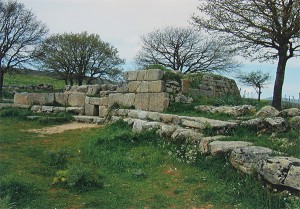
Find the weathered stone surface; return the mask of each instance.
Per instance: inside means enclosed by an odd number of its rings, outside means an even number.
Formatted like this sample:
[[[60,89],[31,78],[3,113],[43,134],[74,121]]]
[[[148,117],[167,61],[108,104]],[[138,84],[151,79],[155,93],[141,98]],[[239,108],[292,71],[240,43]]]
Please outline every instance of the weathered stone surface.
[[[98,117],[100,116],[74,116],[75,121],[79,122],[88,123],[102,124],[105,123],[105,119],[103,118]]]
[[[86,85],[80,85],[82,86],[78,86],[76,90],[77,92],[84,93],[86,94],[88,90],[88,86]]]
[[[42,112],[48,113],[52,113],[53,112],[53,108],[55,107],[51,106],[42,106]]]
[[[73,93],[68,93],[64,95],[68,97],[67,98],[66,100],[68,105],[74,107],[83,107],[85,104],[85,93],[77,92],[71,92]]]
[[[85,115],[88,116],[99,116],[99,106],[91,105],[89,104],[85,104]]]
[[[142,82],[140,81],[130,81],[128,84],[128,92],[131,93],[136,93]]]
[[[141,81],[140,84],[136,90],[136,93],[149,93],[149,86],[150,82],[146,81]]]
[[[133,123],[133,128],[131,129],[135,132],[140,132],[146,130],[155,129],[159,129],[161,124],[162,123],[156,122],[149,122],[142,120],[137,120]]]
[[[14,96],[14,102],[15,104],[26,105],[40,104],[39,105],[53,104],[55,100],[54,99],[54,93],[16,93]]]
[[[124,85],[118,87],[116,90],[118,93],[129,93],[129,89],[128,84],[124,84]]]
[[[115,104],[117,104],[121,106],[128,107],[129,107],[133,106],[135,102],[136,96],[134,93],[128,93],[124,94],[120,93],[116,93],[114,94],[110,94],[108,97],[108,107],[110,107]]]
[[[66,108],[64,107],[53,107],[53,111],[54,113],[65,112],[66,110]]]
[[[9,108],[13,107],[14,104],[8,103],[0,103],[0,110],[4,108]]]
[[[95,85],[88,85],[87,88],[87,92],[86,94],[90,96],[95,96],[99,94],[101,89],[101,86],[97,84]]]
[[[272,118],[265,118],[264,121],[265,125],[267,129],[268,130],[274,132],[285,132],[288,128],[288,124],[285,120],[284,118],[278,117],[274,117]]]
[[[100,105],[101,103],[102,98],[94,97],[89,97],[89,103],[87,104],[96,105]]]
[[[172,135],[178,127],[179,126],[173,125],[167,125],[163,124],[163,126],[162,124],[159,130],[159,132],[158,132],[161,137],[165,137],[168,138],[172,136]]]
[[[107,107],[108,106],[99,106],[99,116],[102,118],[106,118],[108,115],[109,111]]]
[[[188,97],[184,95],[181,93],[180,93],[176,95],[175,100],[176,103],[191,104],[193,101],[194,100],[190,97]]]
[[[145,111],[139,111],[138,115],[138,119],[145,120],[147,119],[147,112]]]
[[[173,139],[175,141],[184,142],[193,141],[200,142],[203,135],[190,129],[179,128],[174,131],[175,132],[171,135],[171,139]]]
[[[189,80],[185,79],[181,80],[181,90],[183,94],[185,94],[189,93]]]
[[[181,120],[177,115],[167,114],[160,114],[160,117],[161,121],[167,124],[171,124],[169,123],[176,125],[180,124]]]
[[[257,171],[261,177],[270,183],[274,185],[277,185],[289,187],[297,190],[300,191],[300,159],[288,157],[271,157],[271,158],[260,160],[257,164]]]
[[[41,113],[42,111],[42,106],[38,105],[34,105],[31,107],[31,111],[35,113]]]
[[[74,114],[79,115],[83,115],[85,110],[85,108],[83,107],[68,107],[67,106],[66,111],[71,113]]]
[[[156,112],[147,112],[147,119],[151,121],[160,121],[160,114]]]
[[[117,115],[120,116],[125,117],[123,116],[128,116],[129,110],[127,109],[118,109],[117,111]]]
[[[128,117],[133,118],[138,118],[139,112],[139,110],[128,110]]]
[[[257,171],[256,170],[256,165],[259,160],[269,158],[272,153],[276,153],[274,151],[268,148],[257,146],[248,146],[250,147],[237,148],[232,151],[230,155],[230,161],[233,167],[243,172],[243,173],[252,174]]]
[[[289,119],[289,124],[292,129],[296,130],[300,130],[300,116],[297,116],[293,117]]]
[[[169,105],[169,97],[168,93],[150,93],[149,96],[149,106],[148,110],[150,111],[157,112],[163,112]]]
[[[237,123],[233,122],[210,119],[202,117],[196,117],[180,116],[181,122],[182,125],[188,127],[199,129],[204,129],[208,127],[215,131],[219,134],[223,134],[236,127],[237,125]]]
[[[248,121],[244,121],[240,124],[243,126],[249,127],[249,128],[258,130],[264,128],[263,119],[261,118],[254,118],[256,119],[246,120]]]
[[[150,93],[157,93],[164,92],[165,88],[165,84],[163,80],[160,80],[156,81],[150,81],[149,84],[148,89]]]
[[[134,105],[136,109],[141,110],[149,110],[149,106],[150,94],[148,93],[138,93],[137,95],[136,93],[135,101]]]
[[[279,111],[275,108],[271,106],[266,106],[264,107],[255,114],[257,115],[255,116],[264,118],[269,117],[277,117],[279,115]]]
[[[200,111],[203,112],[208,112],[213,114],[217,113],[221,113],[226,114],[237,117],[249,114],[252,114],[256,112],[256,108],[255,107],[250,105],[232,106],[223,106],[217,107],[213,106],[201,105],[200,106],[196,106],[195,109]]]
[[[151,69],[143,71],[145,72],[144,79],[142,79],[148,81],[152,81],[161,80],[163,78],[164,72],[162,70],[158,69]],[[140,70],[139,72],[141,72]]]
[[[61,93],[56,93],[54,94],[55,100],[55,102],[60,105],[65,106],[67,106],[67,95],[69,94]]]
[[[209,146],[208,148],[209,143],[210,143],[217,140],[224,138],[226,136],[214,136],[210,137],[204,137],[202,138],[200,143],[199,146],[199,150],[202,154],[206,154],[209,153]]]
[[[108,106],[108,97],[101,97],[100,100],[100,106]]]
[[[125,73],[124,71],[124,76],[127,81],[136,81],[137,79],[138,71],[126,71]]]
[[[237,148],[239,148],[249,146],[253,144],[249,142],[239,141],[214,141],[210,143],[209,142],[208,148],[209,146],[209,152],[213,155],[219,155],[228,154],[233,150]]]
[[[284,117],[291,117],[300,116],[300,109],[296,108],[288,108],[290,109],[285,109],[281,111],[280,110],[279,116]]]

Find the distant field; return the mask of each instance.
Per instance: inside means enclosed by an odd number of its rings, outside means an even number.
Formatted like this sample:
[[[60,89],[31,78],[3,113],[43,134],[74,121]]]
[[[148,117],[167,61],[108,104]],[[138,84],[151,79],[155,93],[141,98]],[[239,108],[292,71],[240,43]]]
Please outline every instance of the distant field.
[[[4,78],[4,84],[5,86],[10,85],[25,86],[29,85],[33,85],[46,84],[53,85],[54,89],[63,89],[65,85],[64,82],[65,81],[55,79],[48,76],[37,75],[25,74],[11,74],[13,75],[6,74]]]

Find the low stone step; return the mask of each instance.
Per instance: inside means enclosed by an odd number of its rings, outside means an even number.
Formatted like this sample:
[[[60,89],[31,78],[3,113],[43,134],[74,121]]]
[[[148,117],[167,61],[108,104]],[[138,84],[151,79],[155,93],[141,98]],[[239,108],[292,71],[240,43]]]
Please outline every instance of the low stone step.
[[[217,155],[230,154],[234,149],[239,148],[245,147],[253,145],[251,142],[239,141],[214,141],[210,143],[209,143],[208,147],[211,154],[212,155]]]
[[[103,118],[96,116],[73,116],[75,120],[75,121],[79,122],[88,123],[103,124],[105,123],[105,118]]]

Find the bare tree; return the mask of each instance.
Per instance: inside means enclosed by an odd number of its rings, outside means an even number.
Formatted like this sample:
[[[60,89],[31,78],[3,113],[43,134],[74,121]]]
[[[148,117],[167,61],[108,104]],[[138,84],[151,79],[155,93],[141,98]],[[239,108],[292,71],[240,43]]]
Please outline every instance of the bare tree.
[[[268,82],[271,78],[270,74],[268,73],[264,73],[260,70],[256,70],[258,71],[255,71],[247,73],[240,73],[237,77],[240,82],[248,86],[250,86],[254,88],[258,95],[258,101],[260,101],[261,100],[262,88],[264,88],[264,86],[268,84]]]
[[[117,49],[112,46],[108,43],[102,41],[98,35],[94,34],[87,34],[87,31],[79,34],[58,34],[50,37],[36,49],[36,54],[38,55],[38,59],[42,62],[44,67],[54,72],[64,79],[66,84],[70,83],[72,86],[75,80],[81,86],[85,78],[89,84],[94,78],[110,79],[119,75],[121,71],[118,67],[125,62],[124,60],[119,58]]]
[[[233,59],[233,51],[225,42],[219,39],[205,37],[192,28],[167,27],[165,28],[156,30],[142,37],[142,48],[138,53],[135,59],[137,64],[141,66],[145,66],[158,64],[170,69],[184,73],[204,72],[221,71],[230,71],[238,66],[236,62]]]
[[[214,32],[220,32],[220,34],[228,35],[228,41],[236,45],[241,51],[242,55],[265,61],[277,59],[278,61],[277,70],[274,88],[272,105],[277,109],[281,109],[282,90],[284,79],[287,61],[291,58],[299,55],[300,43],[300,0],[250,0],[246,1],[226,0],[207,0],[198,7],[202,14],[201,16],[194,16],[193,18],[196,24],[201,28],[205,28]]]
[[[14,67],[20,66],[24,63],[29,61],[33,56],[32,52],[35,45],[39,44],[44,38],[48,31],[45,25],[38,21],[35,16],[32,12],[26,9],[24,5],[15,1],[6,1],[0,0],[0,95],[2,95],[2,91],[4,79],[4,74]]]

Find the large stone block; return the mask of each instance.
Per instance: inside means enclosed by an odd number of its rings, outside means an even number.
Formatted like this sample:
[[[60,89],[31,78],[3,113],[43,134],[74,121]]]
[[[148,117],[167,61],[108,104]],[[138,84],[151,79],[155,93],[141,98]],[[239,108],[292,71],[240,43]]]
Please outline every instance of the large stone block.
[[[67,105],[74,107],[83,107],[85,104],[85,93],[77,92],[70,92],[72,93],[68,93],[64,95],[67,96]]]
[[[135,99],[136,95],[133,93],[128,93],[124,94],[120,93],[116,93],[114,94],[110,94],[108,97],[108,107],[110,107],[114,104],[118,104],[118,105],[126,107],[130,107],[134,105],[135,103]]]
[[[148,69],[150,70],[146,70],[144,77],[143,81],[144,80],[148,81],[152,81],[161,80],[163,78],[164,72],[162,70],[158,69]]]
[[[150,81],[148,85],[148,91],[151,93],[159,93],[164,92],[165,88],[165,82],[163,80],[160,80],[156,81]]]
[[[95,97],[90,97],[89,102],[89,104],[96,105],[100,105],[101,101],[101,98]]]
[[[60,105],[65,106],[67,105],[67,98],[68,94],[66,93],[56,93],[54,94],[55,98],[55,102]]]
[[[213,155],[217,155],[230,154],[232,150],[237,149],[235,148],[240,148],[250,146],[253,144],[249,142],[239,141],[214,141],[210,143],[209,142],[208,149],[209,147],[209,152]]]
[[[274,185],[285,186],[300,191],[300,159],[289,157],[271,157],[269,158],[260,160],[257,164],[257,171],[262,178]]]
[[[85,104],[85,115],[88,116],[99,116],[99,106],[95,105]]]
[[[136,109],[141,110],[149,110],[149,106],[150,94],[148,93],[139,93],[137,94],[136,95],[134,105]]]
[[[138,71],[126,71],[124,74],[125,79],[128,81],[136,81],[137,79]]]
[[[149,96],[149,106],[148,110],[150,111],[159,112],[163,112],[169,105],[169,94],[167,93],[150,93]]]
[[[107,107],[108,106],[99,106],[99,116],[103,118],[106,118],[108,115],[109,111]]]
[[[28,93],[15,93],[14,98],[14,104],[25,105],[30,105],[28,98]]]
[[[128,84],[128,92],[131,93],[136,93],[137,91],[137,90],[141,84],[141,81],[130,81]]]
[[[54,104],[55,98],[54,93],[29,93],[28,96],[28,101],[29,105],[37,104],[42,105]]]
[[[99,85],[88,85],[87,91],[87,95],[92,96],[98,95],[101,89],[101,86]]]

